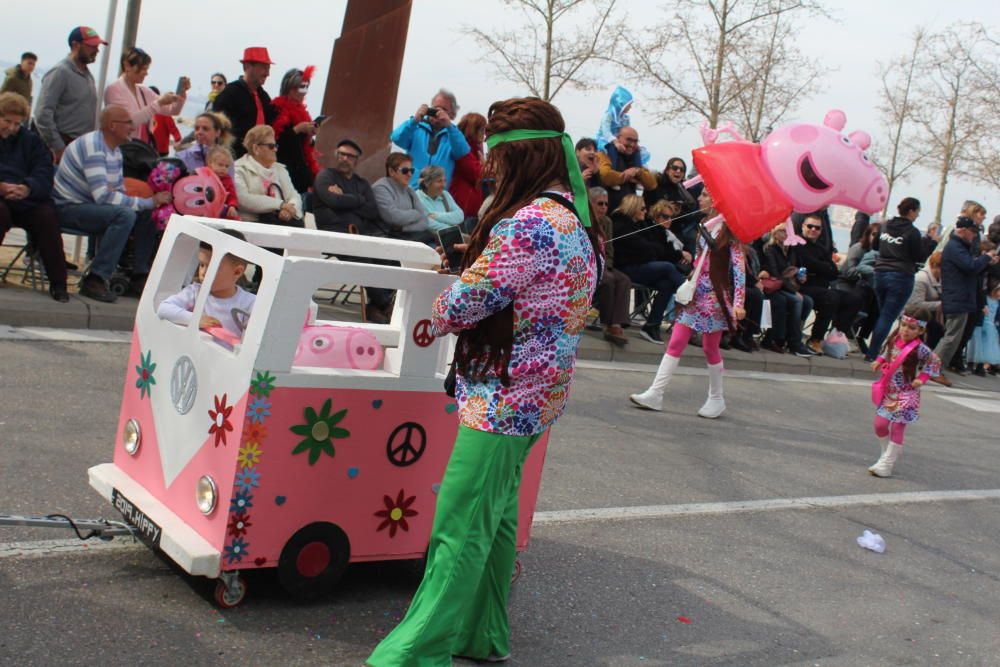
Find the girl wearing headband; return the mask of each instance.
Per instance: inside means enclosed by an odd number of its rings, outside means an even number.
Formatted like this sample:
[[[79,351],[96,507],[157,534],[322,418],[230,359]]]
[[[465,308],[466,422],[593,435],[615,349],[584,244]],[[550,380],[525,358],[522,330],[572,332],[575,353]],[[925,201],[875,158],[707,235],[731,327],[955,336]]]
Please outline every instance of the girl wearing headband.
[[[899,319],[898,327],[887,339],[880,355],[872,364],[872,369],[883,374],[884,391],[878,403],[874,423],[874,429],[880,445],[881,455],[877,462],[868,468],[870,474],[879,477],[889,477],[902,449],[906,425],[918,420],[920,403],[920,388],[931,378],[939,375],[941,366],[939,359],[923,341],[929,315],[926,310],[909,305]]]
[[[515,561],[520,473],[529,451],[564,410],[573,373],[577,347],[598,279],[600,256],[589,233],[591,215],[587,196],[572,145],[558,109],[539,98],[518,98],[492,104],[485,133],[490,150],[483,170],[497,181],[496,196],[483,215],[464,255],[461,277],[434,303],[432,322],[436,335],[459,334],[454,361],[460,426],[452,454],[439,489],[424,578],[402,622],[376,648],[366,663],[372,667],[403,666],[450,667],[453,655],[494,662],[505,660],[510,653],[507,605],[511,575]]]

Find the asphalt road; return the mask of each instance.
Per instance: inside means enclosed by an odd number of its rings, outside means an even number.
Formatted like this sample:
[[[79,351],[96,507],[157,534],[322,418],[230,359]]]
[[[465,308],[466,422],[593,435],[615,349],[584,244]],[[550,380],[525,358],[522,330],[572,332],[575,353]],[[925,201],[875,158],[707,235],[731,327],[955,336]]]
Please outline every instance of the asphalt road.
[[[588,368],[579,371],[568,410],[553,432],[530,550],[520,557],[526,569],[511,594],[513,666],[710,665],[1000,665],[1000,474],[996,429],[1000,395],[926,391],[922,420],[910,429],[898,477],[879,481],[864,472],[877,453],[866,384],[816,378],[728,377],[726,414],[715,422],[693,416],[704,397],[706,377],[687,373],[674,379],[664,414],[632,410],[624,398],[650,380],[646,373]],[[307,606],[289,602],[268,572],[250,573],[248,600],[235,610],[218,611],[210,600],[214,582],[186,576],[147,549],[116,541],[107,548],[29,548],[30,555],[13,556],[12,545],[69,538],[61,531],[0,527],[0,665],[358,665],[403,613],[420,576],[409,563],[352,565],[334,596]],[[113,510],[87,486],[85,469],[110,458],[127,351],[125,345],[4,341],[0,358],[0,514],[66,513],[77,517],[114,516]],[[747,509],[741,502],[828,496],[823,508],[787,509],[762,503]],[[895,494],[994,489],[994,500],[960,500]],[[866,527],[883,535],[889,548],[881,555],[859,548],[854,540]],[[610,518],[591,520],[568,511],[609,507]],[[631,518],[626,508],[645,507],[647,518]]]

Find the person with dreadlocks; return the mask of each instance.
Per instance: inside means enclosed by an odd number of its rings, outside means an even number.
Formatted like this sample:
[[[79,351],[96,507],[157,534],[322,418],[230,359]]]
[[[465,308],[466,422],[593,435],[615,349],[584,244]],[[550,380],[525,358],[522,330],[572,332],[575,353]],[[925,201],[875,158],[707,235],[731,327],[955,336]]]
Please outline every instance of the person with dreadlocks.
[[[707,400],[698,412],[699,416],[711,419],[719,418],[725,409],[723,393],[723,361],[720,350],[720,341],[724,331],[735,332],[738,321],[745,317],[744,305],[746,280],[742,244],[732,235],[724,223],[720,223],[711,248],[707,247],[704,238],[698,240],[700,253],[708,253],[709,271],[695,270],[695,292],[690,302],[682,306],[672,329],[670,340],[651,386],[644,392],[630,395],[631,402],[641,409],[661,411],[664,391],[679,363],[682,354],[694,332],[700,333],[709,374],[709,387]],[[716,217],[712,199],[706,188],[699,197],[699,204],[708,219]]]
[[[562,116],[556,107],[538,98],[514,98],[491,105],[485,134],[489,151],[484,171],[497,179],[496,195],[480,221],[464,255],[461,277],[435,301],[432,322],[436,335],[459,334],[454,362],[460,425],[453,451],[440,486],[424,577],[403,620],[375,649],[366,662],[370,667],[449,667],[454,656],[494,662],[506,660],[510,653],[507,601],[516,552],[518,496],[522,466],[530,450],[564,410],[575,365],[576,350],[598,280],[600,255],[590,224],[592,216],[586,190]]]
[[[293,68],[286,72],[281,81],[280,95],[272,100],[272,105],[276,111],[275,119],[271,124],[278,144],[277,160],[286,166],[296,191],[305,194],[311,189],[319,169],[313,142],[317,128],[304,103],[304,99],[308,92],[312,75],[315,68],[311,65],[302,70]]]
[[[898,321],[898,327],[887,339],[879,356],[871,365],[873,370],[881,373],[882,378],[873,385],[872,397],[877,406],[874,428],[881,450],[881,456],[868,470],[871,475],[879,477],[890,477],[894,465],[902,450],[906,425],[918,420],[920,403],[920,388],[931,378],[940,375],[941,361],[923,341],[930,312],[912,305],[907,307]]]

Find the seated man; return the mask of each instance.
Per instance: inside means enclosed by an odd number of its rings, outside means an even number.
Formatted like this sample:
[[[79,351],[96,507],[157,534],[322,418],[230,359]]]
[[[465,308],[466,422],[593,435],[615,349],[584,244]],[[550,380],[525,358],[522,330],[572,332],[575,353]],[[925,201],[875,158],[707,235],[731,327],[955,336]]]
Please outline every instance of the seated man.
[[[637,189],[640,185],[646,191],[657,187],[656,177],[647,169],[642,167],[638,133],[634,128],[626,126],[619,129],[615,139],[604,146],[604,151],[598,154],[600,183],[609,191],[609,207],[612,211],[616,210],[625,196],[631,194],[637,194]]]
[[[56,174],[53,195],[59,214],[61,227],[65,230],[100,236],[96,253],[89,271],[80,282],[80,294],[104,302],[113,303],[117,298],[108,288],[108,281],[114,272],[131,233],[135,230],[134,257],[129,295],[140,295],[150,268],[155,242],[155,230],[150,214],[153,208],[171,201],[170,192],[160,192],[147,199],[125,195],[120,145],[128,141],[133,125],[129,112],[120,106],[107,106],[101,114],[99,130],[82,135],[66,148]]]
[[[446,187],[450,185],[455,162],[470,152],[470,146],[464,135],[453,123],[459,108],[455,96],[450,92],[442,89],[431,99],[431,106],[424,104],[420,105],[415,114],[395,128],[390,136],[390,140],[411,155],[414,171],[409,183],[410,187],[416,189],[421,171],[427,165],[441,166],[445,171]]]
[[[822,354],[822,342],[832,321],[835,327],[849,338],[853,336],[852,327],[862,305],[861,297],[856,293],[837,289],[835,284],[839,277],[838,267],[833,261],[829,250],[819,243],[823,227],[822,219],[816,215],[808,215],[802,223],[802,234],[806,241],[805,245],[797,246],[796,251],[799,264],[807,270],[806,282],[801,286],[801,292],[811,297],[814,303],[816,316],[807,345],[815,354]]]

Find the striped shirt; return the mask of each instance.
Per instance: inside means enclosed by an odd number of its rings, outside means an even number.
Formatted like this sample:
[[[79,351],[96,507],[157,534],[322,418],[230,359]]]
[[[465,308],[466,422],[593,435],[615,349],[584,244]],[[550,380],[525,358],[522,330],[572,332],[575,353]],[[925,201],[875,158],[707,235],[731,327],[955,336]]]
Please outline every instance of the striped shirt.
[[[93,204],[123,206],[136,210],[153,208],[153,199],[133,197],[125,194],[121,151],[117,147],[112,149],[106,144],[101,130],[97,130],[83,135],[72,142],[66,149],[59,164],[55,177],[53,197],[57,205],[76,204]]]

